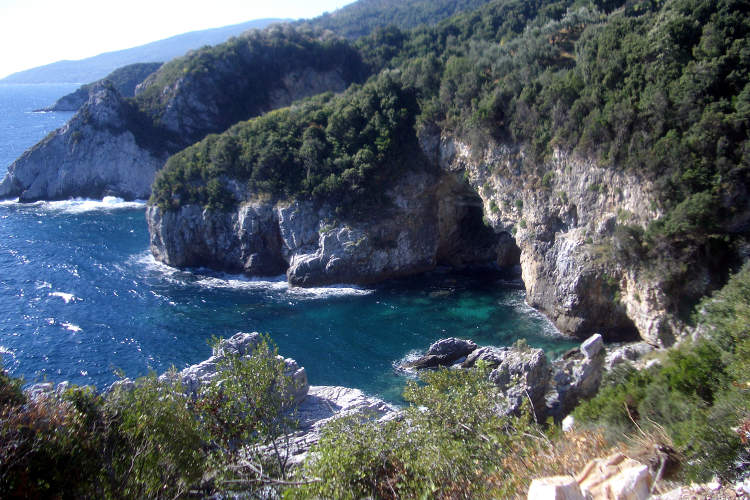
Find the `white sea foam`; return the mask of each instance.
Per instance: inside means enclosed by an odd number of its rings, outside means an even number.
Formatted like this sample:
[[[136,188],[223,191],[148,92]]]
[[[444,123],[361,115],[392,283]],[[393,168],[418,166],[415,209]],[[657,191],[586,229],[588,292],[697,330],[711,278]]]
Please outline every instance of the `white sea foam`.
[[[288,284],[283,276],[268,279],[249,278],[239,275],[223,275],[219,277],[204,277],[200,275],[195,275],[200,279],[195,283],[204,288],[218,288],[248,290],[267,290],[284,291],[288,288]]]
[[[12,357],[15,357],[15,352],[12,350],[1,345],[0,346],[0,355],[8,355]]]
[[[294,287],[289,287],[287,293],[296,297],[310,299],[320,299],[345,296],[364,296],[373,293],[373,290],[367,289],[349,285],[333,285],[325,287],[306,288]]]
[[[517,294],[512,294],[507,303],[519,312],[520,314],[537,318],[543,322],[542,333],[547,336],[554,337],[566,337],[554,324],[547,316],[531,306],[526,301],[526,297],[525,293],[519,291]]]
[[[349,285],[336,285],[312,288],[290,287],[284,275],[264,278],[250,277],[242,275],[221,273],[209,276],[210,271],[206,269],[196,269],[191,272],[171,267],[156,260],[149,250],[131,257],[131,262],[144,267],[149,271],[161,274],[165,280],[186,285],[194,284],[206,289],[225,289],[263,291],[269,291],[286,294],[300,300],[311,299],[320,299],[345,296],[361,296],[370,294],[374,291]]]
[[[95,211],[102,211],[126,209],[138,209],[145,208],[146,204],[145,200],[126,201],[121,198],[111,196],[107,196],[100,200],[80,198],[58,201],[40,201],[32,203],[21,203],[17,200],[19,199],[0,201],[0,205],[5,206],[34,207],[38,207],[44,210],[73,214],[77,214]]]
[[[62,298],[65,303],[67,304],[71,302],[72,301],[79,300],[76,296],[70,293],[62,292],[53,292],[48,295]]]
[[[73,332],[76,333],[82,331],[82,328],[77,325],[70,323],[65,322],[60,324],[60,325],[68,330]]]

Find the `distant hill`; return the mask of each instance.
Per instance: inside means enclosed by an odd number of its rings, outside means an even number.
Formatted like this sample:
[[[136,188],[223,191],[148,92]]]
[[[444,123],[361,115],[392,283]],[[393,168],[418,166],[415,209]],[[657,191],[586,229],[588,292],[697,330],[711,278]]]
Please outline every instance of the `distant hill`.
[[[260,19],[229,26],[186,33],[133,48],[100,54],[89,58],[73,61],[65,60],[15,73],[0,80],[1,83],[87,83],[99,80],[118,68],[135,63],[156,62],[164,62],[183,55],[188,51],[208,45],[214,45],[225,42],[229,38],[252,28],[263,28],[276,22],[285,22],[281,19]]]

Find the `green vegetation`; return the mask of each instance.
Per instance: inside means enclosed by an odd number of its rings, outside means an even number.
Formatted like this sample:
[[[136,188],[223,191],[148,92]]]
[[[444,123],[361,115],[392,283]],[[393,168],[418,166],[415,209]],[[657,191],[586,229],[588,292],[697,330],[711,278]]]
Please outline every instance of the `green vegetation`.
[[[216,491],[228,493],[237,488],[248,493],[263,487],[270,477],[282,479],[287,472],[286,457],[278,452],[261,453],[259,448],[266,446],[273,450],[294,425],[293,416],[289,411],[291,401],[285,389],[291,382],[284,374],[284,361],[277,358],[275,349],[266,340],[257,347],[252,357],[226,356],[220,365],[217,377],[195,398],[185,396],[174,372],[158,379],[154,374],[137,380],[134,387],[120,386],[101,396],[87,388],[73,387],[61,393],[30,398],[19,391],[20,381],[8,377],[3,371],[0,375],[0,497],[9,498],[169,498],[187,497],[189,493],[206,496]]]
[[[344,7],[332,14],[326,14],[302,23],[317,29],[330,30],[340,36],[352,39],[367,35],[378,29],[394,26],[400,29],[408,29],[423,25],[434,24],[459,12],[473,10],[490,1],[488,0],[361,0]]]
[[[256,119],[234,126],[225,134],[212,136],[170,158],[154,183],[151,202],[167,210],[186,203],[197,203],[215,210],[231,209],[237,202],[225,186],[225,179],[230,178],[243,183],[251,193],[269,195],[275,198],[305,197],[327,202],[342,209],[378,205],[383,206],[385,188],[403,169],[419,167],[419,154],[413,122],[417,104],[413,94],[400,87],[391,73],[385,73],[362,87],[355,87],[338,97],[324,95],[293,107],[275,111]]]
[[[696,315],[697,327],[703,336],[699,341],[685,343],[667,353],[659,366],[643,371],[630,370],[613,372],[604,387],[594,399],[579,406],[574,413],[577,420],[596,426],[606,425],[613,434],[632,433],[662,427],[684,458],[683,462],[687,478],[705,480],[714,475],[730,479],[750,464],[750,451],[748,429],[750,425],[750,333],[750,265],[746,265],[725,287],[699,306]]]
[[[319,72],[336,71],[346,85],[363,79],[366,74],[359,55],[346,41],[331,37],[325,39],[282,25],[262,31],[250,31],[223,44],[205,48],[169,62],[149,79],[149,86],[135,98],[139,108],[160,124],[170,100],[178,90],[176,86],[179,81],[179,92],[200,95],[201,109],[190,109],[191,113],[202,115],[202,119],[195,118],[176,124],[185,145],[201,140],[206,134],[220,132],[237,122],[260,114],[271,107],[272,93],[282,85],[282,78],[288,74],[308,69]],[[190,103],[179,103],[191,108]]]

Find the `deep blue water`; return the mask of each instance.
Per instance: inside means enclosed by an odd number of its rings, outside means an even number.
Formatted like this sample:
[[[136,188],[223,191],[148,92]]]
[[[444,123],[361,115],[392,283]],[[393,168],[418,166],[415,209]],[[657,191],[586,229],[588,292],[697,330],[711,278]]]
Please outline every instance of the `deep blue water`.
[[[469,337],[482,344],[506,345],[525,337],[529,343],[559,353],[575,344],[559,336],[547,320],[524,304],[524,291],[504,284],[501,276],[485,273],[438,273],[364,289],[343,287],[307,290],[289,289],[282,278],[258,282],[238,276],[217,275],[204,270],[180,271],[155,263],[149,253],[143,203],[126,203],[113,199],[98,201],[77,201],[28,204],[0,201],[0,355],[7,369],[30,382],[46,380],[105,386],[115,380],[115,368],[133,376],[198,362],[210,355],[209,339],[214,335],[227,337],[238,331],[258,331],[268,333],[283,353],[306,367],[311,384],[349,385],[396,401],[405,379],[394,371],[394,363],[446,335]],[[23,151],[70,118],[71,113],[30,113],[75,88],[71,85],[0,85],[0,176]]]

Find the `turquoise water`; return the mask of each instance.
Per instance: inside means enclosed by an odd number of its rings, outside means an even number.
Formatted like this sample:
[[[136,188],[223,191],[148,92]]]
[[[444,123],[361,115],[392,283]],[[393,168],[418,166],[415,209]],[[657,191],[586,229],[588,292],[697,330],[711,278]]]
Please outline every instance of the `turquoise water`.
[[[143,203],[127,203],[114,199],[30,204],[0,201],[0,355],[7,369],[31,382],[45,379],[103,386],[115,380],[115,368],[133,376],[198,362],[210,355],[209,340],[213,335],[229,336],[238,331],[258,331],[268,333],[284,355],[297,359],[307,370],[312,385],[350,385],[396,401],[405,379],[394,370],[395,363],[445,336],[469,337],[481,344],[507,345],[519,338],[556,353],[576,344],[559,336],[547,320],[524,304],[524,292],[505,275],[483,272],[457,274],[442,272],[367,288],[339,287],[306,290],[288,288],[282,277],[270,280],[256,280],[213,273],[206,270],[181,271],[157,264],[149,254]],[[71,117],[69,113],[30,113],[70,90],[73,86],[0,86],[0,174],[25,149]]]

